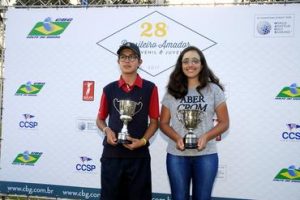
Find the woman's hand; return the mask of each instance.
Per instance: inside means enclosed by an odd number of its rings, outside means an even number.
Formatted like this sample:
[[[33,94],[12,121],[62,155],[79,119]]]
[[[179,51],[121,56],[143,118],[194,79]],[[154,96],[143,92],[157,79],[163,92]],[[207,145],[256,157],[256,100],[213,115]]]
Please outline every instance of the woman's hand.
[[[205,149],[206,146],[208,141],[209,141],[207,134],[203,134],[205,135],[201,135],[198,140],[197,145],[197,149],[200,151],[204,149]]]

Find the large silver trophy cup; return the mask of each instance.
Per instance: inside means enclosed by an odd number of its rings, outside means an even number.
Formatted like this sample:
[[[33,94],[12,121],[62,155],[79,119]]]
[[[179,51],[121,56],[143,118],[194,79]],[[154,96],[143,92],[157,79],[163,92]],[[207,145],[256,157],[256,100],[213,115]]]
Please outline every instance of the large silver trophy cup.
[[[184,137],[184,145],[186,149],[193,149],[197,148],[197,141],[198,139],[196,135],[193,131],[198,125],[202,120],[202,117],[203,111],[194,109],[186,109],[182,110],[179,110],[177,113],[177,117],[178,119],[184,126],[188,131],[188,132]]]
[[[123,126],[120,133],[118,133],[118,143],[123,144],[127,144],[132,143],[126,138],[129,136],[128,129],[127,127],[129,122],[131,121],[133,116],[139,112],[142,108],[143,104],[142,102],[137,102],[129,100],[119,100],[115,98],[113,101],[113,105],[120,115],[120,118],[123,123]],[[139,106],[138,110],[136,112],[136,107]]]

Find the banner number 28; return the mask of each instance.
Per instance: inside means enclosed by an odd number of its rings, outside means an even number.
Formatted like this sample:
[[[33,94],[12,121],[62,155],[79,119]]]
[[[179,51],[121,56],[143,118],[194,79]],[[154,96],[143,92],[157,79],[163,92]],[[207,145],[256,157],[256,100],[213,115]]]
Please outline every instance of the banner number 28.
[[[142,31],[141,36],[144,37],[154,37],[152,36],[161,37],[165,37],[167,34],[167,25],[163,22],[153,23],[147,22],[145,22],[141,24]]]

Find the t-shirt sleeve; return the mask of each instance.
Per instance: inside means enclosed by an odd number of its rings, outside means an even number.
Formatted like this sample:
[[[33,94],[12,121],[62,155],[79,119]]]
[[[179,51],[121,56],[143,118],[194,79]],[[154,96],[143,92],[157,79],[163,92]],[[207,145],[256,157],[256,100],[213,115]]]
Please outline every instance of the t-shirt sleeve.
[[[172,96],[168,93],[166,92],[163,97],[161,104],[167,108],[170,109],[171,100]]]
[[[217,85],[213,84],[214,96],[215,101],[214,106],[214,108],[216,108],[222,103],[226,101],[225,95],[222,89]]]

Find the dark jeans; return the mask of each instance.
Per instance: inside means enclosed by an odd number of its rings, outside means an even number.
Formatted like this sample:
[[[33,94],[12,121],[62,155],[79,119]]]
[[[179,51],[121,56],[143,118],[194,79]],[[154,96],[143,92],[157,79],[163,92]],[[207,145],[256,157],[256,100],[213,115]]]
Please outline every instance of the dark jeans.
[[[192,200],[207,200],[211,199],[211,194],[213,186],[214,181],[217,173],[218,167],[218,154],[214,154],[201,156],[178,156],[167,154],[167,170],[169,178],[171,189],[172,196],[172,200],[189,200],[190,192],[190,184],[192,180]]]
[[[101,158],[101,200],[151,200],[152,196],[151,173],[151,158]]]

